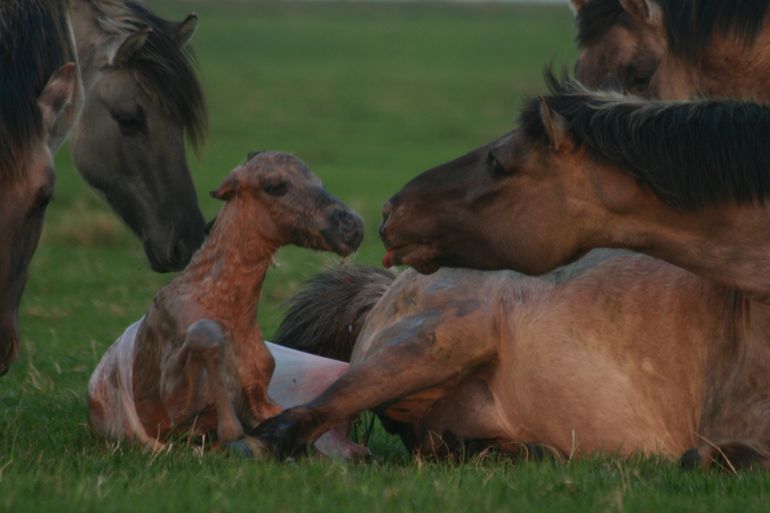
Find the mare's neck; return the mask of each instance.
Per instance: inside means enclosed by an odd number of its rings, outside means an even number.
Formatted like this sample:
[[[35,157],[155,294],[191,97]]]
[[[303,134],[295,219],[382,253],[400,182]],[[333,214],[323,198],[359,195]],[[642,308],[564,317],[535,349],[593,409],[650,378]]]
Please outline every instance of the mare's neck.
[[[667,261],[720,284],[738,289],[751,299],[770,304],[770,217],[770,208],[758,205],[723,205],[706,207],[696,212],[678,212],[653,197],[646,207],[617,217],[612,224],[610,245],[637,250]]]
[[[226,323],[232,331],[244,333],[257,328],[257,310],[262,284],[275,252],[281,244],[266,238],[260,230],[260,220],[266,217],[257,209],[239,208],[234,203],[242,200],[236,198],[221,210],[209,236],[202,247],[195,255],[184,273],[177,279],[178,285],[187,289],[190,295],[211,317]]]

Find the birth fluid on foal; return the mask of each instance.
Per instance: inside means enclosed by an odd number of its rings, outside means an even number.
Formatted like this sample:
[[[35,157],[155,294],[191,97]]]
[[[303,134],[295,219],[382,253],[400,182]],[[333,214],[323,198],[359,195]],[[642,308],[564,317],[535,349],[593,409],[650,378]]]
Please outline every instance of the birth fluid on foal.
[[[257,308],[262,283],[277,248],[289,244],[348,255],[356,249],[363,238],[363,223],[359,216],[327,193],[316,176],[298,159],[282,152],[257,153],[232,172],[212,195],[225,202],[205,243],[184,272],[158,293],[147,314],[132,326],[110,347],[90,379],[88,390],[89,421],[94,432],[111,439],[132,438],[155,447],[176,431],[189,430],[205,433],[216,431],[221,444],[242,438],[243,430],[281,411],[268,395],[268,384],[274,371],[274,360],[264,342],[257,321]],[[341,362],[320,362],[321,374],[338,375],[345,367]],[[319,382],[329,382],[328,376]]]
[[[770,134],[770,108],[727,101],[676,103],[648,102],[611,94],[591,94],[574,83],[550,80],[552,94],[527,102],[513,133],[415,178],[385,205],[380,233],[388,249],[385,264],[405,263],[432,276],[419,277],[410,272],[392,285],[372,309],[357,340],[350,370],[316,399],[259,425],[257,435],[280,455],[291,454],[333,424],[373,407],[406,426],[416,448],[433,451],[447,439],[487,440],[512,451],[521,443],[545,443],[566,454],[643,452],[675,457],[687,452],[689,462],[709,463],[722,453],[735,462],[770,465],[770,338],[770,247],[766,235],[770,213],[765,206],[770,176],[762,164],[770,160],[770,148],[759,134]],[[595,247],[629,248],[667,261],[641,256],[610,259],[563,283],[504,273],[486,275],[464,270],[436,270],[444,266],[518,270],[537,275],[573,261]]]
[[[52,158],[48,146],[52,135],[58,130],[68,130],[74,120],[73,105],[76,94],[76,66],[63,7],[50,9],[42,1],[6,1],[0,7],[0,77],[15,77],[15,80],[0,80],[0,375],[5,374],[18,354],[19,344],[18,307],[27,278],[27,269],[41,233],[46,207],[52,198],[55,178]]]

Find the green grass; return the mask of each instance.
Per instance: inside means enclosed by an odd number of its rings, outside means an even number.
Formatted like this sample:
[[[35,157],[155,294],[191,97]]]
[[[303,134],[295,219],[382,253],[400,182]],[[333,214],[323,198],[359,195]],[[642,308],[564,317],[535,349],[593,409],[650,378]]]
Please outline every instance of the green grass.
[[[378,430],[371,446],[378,459],[368,465],[310,461],[281,465],[269,462],[252,462],[181,446],[154,456],[133,447],[94,440],[86,429],[84,392],[88,377],[103,352],[121,331],[144,312],[154,292],[171,277],[149,272],[138,244],[79,178],[64,151],[58,157],[57,199],[49,211],[44,238],[35,256],[22,307],[23,343],[21,358],[0,383],[0,511],[224,511],[240,509],[258,511],[733,511],[770,510],[770,480],[767,474],[751,473],[736,476],[682,472],[673,464],[648,459],[623,462],[608,458],[565,464],[515,464],[492,457],[461,463],[428,463],[407,457],[397,441]],[[260,4],[218,1],[201,3],[152,2],[161,14],[179,19],[193,9],[202,19],[194,42],[210,104],[211,126],[208,148],[200,161],[193,161],[194,176],[206,216],[213,216],[219,205],[205,194],[251,149],[285,149],[299,154],[321,176],[330,190],[365,215],[368,233],[356,261],[377,264],[383,252],[376,235],[380,204],[416,173],[458,155],[510,129],[520,97],[542,91],[541,69],[550,61],[569,64],[575,56],[570,13],[566,7],[463,6],[430,4]],[[280,320],[281,304],[302,281],[336,258],[296,249],[284,249],[269,277],[259,316],[265,332],[271,335]]]

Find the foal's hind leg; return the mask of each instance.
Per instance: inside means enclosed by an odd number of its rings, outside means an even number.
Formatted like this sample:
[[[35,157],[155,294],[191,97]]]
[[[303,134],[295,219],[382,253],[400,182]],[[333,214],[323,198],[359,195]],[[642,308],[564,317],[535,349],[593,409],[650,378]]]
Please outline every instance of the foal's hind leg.
[[[349,420],[360,412],[388,403],[392,403],[413,393],[462,378],[495,357],[498,337],[488,314],[482,307],[470,308],[467,303],[461,308],[453,308],[452,303],[441,309],[436,308],[403,319],[396,324],[377,333],[371,347],[375,348],[366,359],[355,364],[317,398],[309,403],[288,410],[258,426],[254,433],[258,438],[267,443],[278,457],[286,457],[300,452],[320,435],[336,424]]]
[[[683,454],[680,459],[680,465],[684,468],[698,468],[709,469],[714,468],[729,471],[734,471],[751,468],[770,469],[770,455],[759,450],[746,443],[740,442],[732,442],[716,445],[708,445],[690,449]]]
[[[185,423],[213,402],[216,408],[217,434],[220,443],[226,443],[242,437],[243,429],[235,411],[232,396],[227,389],[228,375],[225,357],[226,345],[228,341],[220,324],[214,321],[204,319],[193,323],[187,330],[185,342],[167,361],[162,373],[161,382],[161,392],[164,405],[173,424],[177,425]]]

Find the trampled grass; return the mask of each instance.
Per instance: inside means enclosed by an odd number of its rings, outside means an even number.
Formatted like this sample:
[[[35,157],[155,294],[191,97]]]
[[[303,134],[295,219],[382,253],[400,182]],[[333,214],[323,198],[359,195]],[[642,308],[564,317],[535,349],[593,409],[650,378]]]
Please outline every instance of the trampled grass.
[[[682,472],[673,464],[650,459],[625,462],[607,458],[565,464],[515,464],[491,456],[462,463],[429,463],[407,457],[397,440],[378,431],[372,443],[375,462],[349,465],[311,460],[288,464],[247,461],[179,446],[166,453],[150,455],[134,447],[94,440],[86,428],[84,394],[87,378],[109,343],[146,309],[155,291],[171,277],[149,272],[137,242],[82,182],[63,151],[59,156],[56,201],[49,210],[44,238],[34,259],[22,310],[24,338],[21,358],[0,383],[0,510],[15,511],[371,511],[729,511],[770,510],[770,475],[752,472],[738,476]],[[251,149],[285,149],[299,154],[323,178],[328,188],[363,214],[369,233],[355,261],[376,264],[383,253],[376,236],[380,204],[416,173],[458,155],[510,129],[520,97],[542,91],[541,71],[547,62],[568,63],[574,58],[571,17],[567,7],[466,6],[434,4],[259,4],[218,2],[151,2],[162,15],[178,18],[193,9],[202,17],[194,43],[210,105],[211,125],[208,147],[200,161],[193,161],[194,176],[206,216],[213,216],[219,205],[205,194]],[[302,281],[336,258],[297,249],[281,250],[277,267],[271,271],[259,314],[264,331],[271,335],[281,316],[280,304]]]

